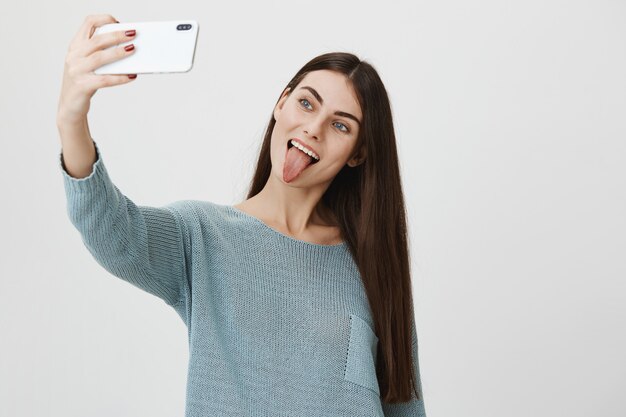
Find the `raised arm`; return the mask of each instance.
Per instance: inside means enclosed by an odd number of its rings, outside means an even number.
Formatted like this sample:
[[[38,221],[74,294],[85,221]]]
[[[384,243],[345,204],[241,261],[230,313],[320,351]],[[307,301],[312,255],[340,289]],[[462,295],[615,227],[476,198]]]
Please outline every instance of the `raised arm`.
[[[118,31],[93,36],[95,29],[104,24],[117,22],[111,15],[93,15],[86,18],[71,43],[66,57],[61,92],[58,104],[57,121],[62,147],[59,157],[67,199],[67,212],[72,223],[80,233],[84,243],[96,260],[111,273],[175,306],[184,320],[182,305],[189,290],[189,285],[184,244],[187,235],[184,222],[177,207],[184,207],[184,202],[173,203],[164,207],[137,206],[111,182],[97,145],[90,135],[87,119],[91,98],[99,88],[129,83],[135,77],[124,75],[96,75],[93,71],[104,64],[125,58],[134,52],[120,47],[107,48],[130,40],[135,34]]]
[[[89,175],[83,178],[74,178],[67,171],[64,164],[63,151],[59,154],[67,200],[67,212],[72,223],[80,233],[84,244],[99,264],[114,275],[162,299],[171,306],[183,301],[189,284],[185,257],[184,240],[186,235],[182,218],[175,207],[183,202],[173,203],[163,207],[138,206],[126,196],[111,182],[95,140],[96,160]]]

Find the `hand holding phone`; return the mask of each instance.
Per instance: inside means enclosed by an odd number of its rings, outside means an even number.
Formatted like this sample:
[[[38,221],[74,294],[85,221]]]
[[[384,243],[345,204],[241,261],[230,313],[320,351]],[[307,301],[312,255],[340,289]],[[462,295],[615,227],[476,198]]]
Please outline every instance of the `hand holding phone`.
[[[132,42],[133,37],[126,36],[125,31],[115,31],[100,35],[94,35],[94,31],[102,25],[117,22],[113,16],[107,14],[87,16],[71,42],[65,60],[63,78],[57,113],[57,123],[78,123],[83,121],[89,110],[91,98],[99,88],[114,86],[129,83],[136,77],[136,73],[126,73],[122,75],[95,75],[93,70],[106,64],[111,63],[127,58],[135,53],[135,49],[125,50],[123,46],[115,46],[123,43]]]

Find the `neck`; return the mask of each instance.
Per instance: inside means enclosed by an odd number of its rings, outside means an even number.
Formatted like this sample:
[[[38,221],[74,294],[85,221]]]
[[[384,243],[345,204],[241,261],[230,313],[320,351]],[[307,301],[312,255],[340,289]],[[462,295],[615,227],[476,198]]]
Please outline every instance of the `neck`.
[[[301,235],[312,226],[327,225],[334,222],[329,221],[332,217],[330,212],[323,204],[321,199],[330,183],[320,184],[305,189],[282,183],[271,174],[266,184],[260,192],[249,200],[257,209],[263,213],[267,220],[281,227],[294,235]]]

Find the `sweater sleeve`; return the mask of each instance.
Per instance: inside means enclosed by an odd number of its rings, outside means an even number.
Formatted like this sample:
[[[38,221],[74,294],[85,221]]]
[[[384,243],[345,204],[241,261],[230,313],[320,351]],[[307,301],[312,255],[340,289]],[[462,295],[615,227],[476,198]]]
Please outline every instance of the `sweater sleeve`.
[[[420,395],[420,400],[415,399],[415,394],[413,393],[412,398],[409,402],[392,404],[382,403],[382,407],[385,417],[426,417],[420,373],[419,365],[417,333],[414,319],[412,331],[412,350],[415,379],[417,383],[417,390]]]
[[[94,140],[97,156],[90,174],[84,178],[75,178],[68,174],[64,163],[62,149],[59,155],[67,203],[67,213],[72,223],[81,235],[83,243],[98,263],[112,274],[149,293],[153,294],[172,306],[181,301],[185,293],[186,277],[186,269],[182,220],[173,206],[175,203],[162,207],[138,206],[121,192],[112,182],[109,177],[96,142]]]

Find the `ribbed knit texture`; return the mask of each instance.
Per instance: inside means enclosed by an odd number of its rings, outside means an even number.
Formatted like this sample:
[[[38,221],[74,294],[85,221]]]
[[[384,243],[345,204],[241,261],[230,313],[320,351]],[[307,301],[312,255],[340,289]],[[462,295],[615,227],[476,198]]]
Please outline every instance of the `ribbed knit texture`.
[[[190,352],[185,417],[252,416],[324,416],[328,417],[425,416],[423,400],[399,404],[382,404],[375,369],[377,342],[371,312],[358,270],[345,244],[319,245],[295,239],[269,227],[259,219],[231,206],[196,200],[177,201],[162,207],[138,206],[121,192],[110,179],[96,143],[97,159],[89,176],[79,179],[70,176],[65,169],[62,150],[59,155],[66,193],[69,218],[80,234],[85,245],[97,262],[112,274],[163,300],[177,312],[187,327]],[[416,330],[413,326],[414,372],[420,382]]]

